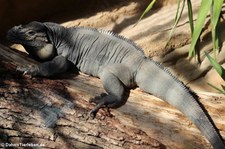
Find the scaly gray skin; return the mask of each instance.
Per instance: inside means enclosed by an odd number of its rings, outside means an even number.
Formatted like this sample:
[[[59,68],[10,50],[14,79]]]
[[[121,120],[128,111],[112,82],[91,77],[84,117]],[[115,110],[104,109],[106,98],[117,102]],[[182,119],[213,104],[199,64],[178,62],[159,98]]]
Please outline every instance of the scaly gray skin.
[[[215,149],[225,149],[224,143],[220,135],[217,131],[212,121],[205,110],[198,101],[197,96],[182,83],[173,76],[168,70],[158,63],[146,57],[141,49],[135,45],[132,41],[108,31],[80,27],[66,28],[54,23],[49,23],[31,22],[31,23],[14,27],[8,31],[7,37],[10,41],[21,44],[25,47],[29,54],[38,60],[46,61],[38,66],[32,67],[23,66],[17,69],[33,76],[43,76],[47,77],[59,73],[65,72],[69,67],[69,63],[71,62],[82,72],[100,78],[107,93],[100,96],[92,100],[96,105],[95,109],[91,110],[90,115],[94,117],[99,109],[105,106],[112,108],[116,108],[124,104],[129,96],[126,91],[136,86],[147,92],[159,97],[170,104],[174,106],[189,118],[200,130],[209,141]]]

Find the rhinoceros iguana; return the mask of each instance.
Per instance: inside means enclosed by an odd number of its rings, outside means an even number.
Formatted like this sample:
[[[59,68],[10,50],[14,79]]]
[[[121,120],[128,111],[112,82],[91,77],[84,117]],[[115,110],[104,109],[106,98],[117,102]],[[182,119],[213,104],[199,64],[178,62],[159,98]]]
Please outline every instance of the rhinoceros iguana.
[[[173,76],[168,70],[160,64],[145,56],[141,48],[138,47],[134,42],[112,32],[97,29],[78,27],[66,28],[55,23],[48,22],[44,23],[36,22],[35,21],[28,24],[16,26],[9,30],[6,37],[12,42],[22,44],[31,56],[38,61],[44,61],[38,66],[31,67],[23,66],[17,69],[33,76],[43,76],[47,77],[59,73],[67,71],[71,62],[74,64],[79,71],[89,75],[95,76],[100,78],[106,93],[92,101],[96,103],[95,109],[91,110],[90,115],[94,117],[99,109],[105,106],[112,108],[118,107],[124,104],[128,97],[126,93],[126,90],[137,86],[146,92],[159,97],[163,100],[174,106],[178,109],[194,123],[215,149],[225,149],[225,146],[221,136],[218,132],[209,116],[193,92],[180,81]]]

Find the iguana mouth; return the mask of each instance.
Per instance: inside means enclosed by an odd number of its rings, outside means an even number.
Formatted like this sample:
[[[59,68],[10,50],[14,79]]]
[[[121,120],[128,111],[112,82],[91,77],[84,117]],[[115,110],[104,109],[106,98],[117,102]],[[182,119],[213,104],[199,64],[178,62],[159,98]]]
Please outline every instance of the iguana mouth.
[[[17,42],[18,37],[17,36],[16,34],[15,36],[15,31],[11,29],[7,32],[7,33],[6,37],[8,41],[9,40],[11,42]]]

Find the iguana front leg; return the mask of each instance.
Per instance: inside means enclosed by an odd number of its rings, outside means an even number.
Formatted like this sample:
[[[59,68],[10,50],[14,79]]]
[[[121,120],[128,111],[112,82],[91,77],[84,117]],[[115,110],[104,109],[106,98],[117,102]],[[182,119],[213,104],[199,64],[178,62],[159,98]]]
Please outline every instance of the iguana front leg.
[[[28,65],[23,66],[19,66],[17,67],[17,71],[23,72],[24,74],[28,74],[32,76],[40,76],[47,77],[67,71],[69,67],[71,62],[68,61],[65,57],[61,56],[56,56],[53,60],[46,62],[39,64],[41,65],[26,66]]]

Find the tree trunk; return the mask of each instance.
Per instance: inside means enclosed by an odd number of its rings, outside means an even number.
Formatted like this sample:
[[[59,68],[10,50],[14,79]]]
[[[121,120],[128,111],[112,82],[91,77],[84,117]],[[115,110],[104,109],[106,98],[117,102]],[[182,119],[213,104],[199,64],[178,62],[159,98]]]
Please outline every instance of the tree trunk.
[[[210,146],[195,126],[184,116],[180,112],[161,100],[151,95],[144,93],[138,89],[132,90],[127,103],[121,108],[108,111],[107,109],[100,110],[95,120],[86,118],[90,109],[94,106],[88,102],[89,99],[104,92],[103,88],[99,79],[81,74],[77,75],[73,73],[69,73],[57,76],[53,78],[31,78],[23,75],[16,71],[16,65],[32,64],[36,63],[24,54],[0,45],[0,56],[1,60],[0,65],[0,133],[0,147],[28,147],[36,146],[42,148],[110,148],[141,148],[200,148],[206,148]],[[198,93],[201,98],[200,100],[209,112],[224,138],[225,136],[225,117],[224,113],[225,105],[225,97],[219,94]]]

